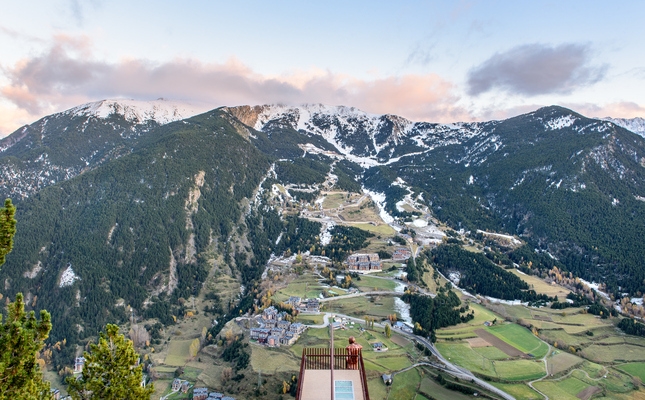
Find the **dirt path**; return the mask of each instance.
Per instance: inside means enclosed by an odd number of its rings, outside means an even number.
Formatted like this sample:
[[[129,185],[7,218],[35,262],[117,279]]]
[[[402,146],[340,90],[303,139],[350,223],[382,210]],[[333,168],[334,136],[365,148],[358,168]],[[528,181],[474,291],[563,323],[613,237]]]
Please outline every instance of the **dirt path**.
[[[526,357],[526,354],[522,352],[500,339],[498,337],[483,329],[478,329],[473,332],[478,335],[478,336],[502,351],[506,354],[512,357]]]
[[[541,381],[549,376],[548,369],[547,357],[550,355],[552,350],[551,345],[545,342],[546,343],[548,347],[548,351],[542,359],[543,362],[545,367],[545,372],[546,372],[545,376],[536,380],[529,382],[528,381],[528,386],[541,395],[547,400],[549,400],[549,397],[545,394],[540,391],[533,386],[533,383]]]

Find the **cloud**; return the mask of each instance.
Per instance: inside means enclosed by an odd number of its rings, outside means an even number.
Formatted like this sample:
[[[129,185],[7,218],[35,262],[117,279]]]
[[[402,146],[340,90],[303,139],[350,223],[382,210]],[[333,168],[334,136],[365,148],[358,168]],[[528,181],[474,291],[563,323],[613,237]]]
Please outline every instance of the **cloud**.
[[[589,103],[565,103],[563,106],[570,108],[586,116],[593,118],[602,118],[606,117],[621,118],[645,117],[645,106],[643,106],[633,102],[614,102],[600,105]]]
[[[467,90],[470,95],[476,95],[496,89],[503,90],[514,94],[527,95],[536,95],[554,93],[565,94],[570,93],[578,87],[593,84],[603,79],[607,66],[589,66],[590,50],[589,46],[581,44],[563,44],[555,47],[539,44],[529,44],[513,48],[503,53],[497,53],[480,65],[468,72]]]
[[[35,116],[62,110],[84,102],[107,98],[155,99],[161,97],[207,105],[213,108],[224,105],[280,103],[288,104],[317,103],[354,106],[373,113],[394,113],[416,120],[442,121],[471,120],[471,116],[463,109],[455,105],[459,99],[454,93],[453,85],[436,74],[408,75],[367,80],[321,70],[302,71],[275,76],[261,75],[234,58],[224,63],[205,63],[194,59],[180,58],[162,63],[139,59],[128,59],[113,63],[96,60],[92,55],[92,44],[85,38],[58,36],[52,46],[44,54],[23,60],[10,67],[5,67],[4,72],[10,83],[0,88],[0,94],[16,106]]]

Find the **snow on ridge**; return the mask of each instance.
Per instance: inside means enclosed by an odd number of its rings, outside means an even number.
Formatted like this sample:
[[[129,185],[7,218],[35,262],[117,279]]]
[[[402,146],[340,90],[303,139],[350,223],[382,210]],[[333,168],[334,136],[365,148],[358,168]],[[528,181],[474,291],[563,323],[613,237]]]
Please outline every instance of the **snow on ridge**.
[[[154,121],[161,125],[191,117],[206,110],[190,104],[160,99],[152,101],[143,101],[127,99],[115,99],[111,100],[103,100],[89,103],[78,106],[65,112],[74,116],[95,116],[93,117],[104,119],[113,114],[118,114],[123,115],[125,119],[136,124],[141,124],[150,121]]]
[[[562,116],[550,120],[545,123],[545,128],[551,130],[562,129],[568,127],[572,125],[576,122],[577,118],[572,115],[565,115],[567,116]]]
[[[621,118],[616,118],[607,117],[603,118],[599,118],[599,119],[610,122],[614,123],[614,124],[626,129],[639,135],[645,138],[645,118],[637,117],[631,119]]]

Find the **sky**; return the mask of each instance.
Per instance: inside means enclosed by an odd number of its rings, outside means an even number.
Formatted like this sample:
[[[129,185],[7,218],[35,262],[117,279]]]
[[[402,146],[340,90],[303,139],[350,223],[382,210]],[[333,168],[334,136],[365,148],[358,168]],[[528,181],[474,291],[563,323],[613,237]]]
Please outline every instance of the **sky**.
[[[277,103],[292,105],[307,103],[352,106],[374,114],[397,114],[415,121],[448,122],[502,119],[556,103],[591,117],[645,117],[645,25],[639,22],[645,11],[644,1],[438,1],[247,1],[39,0],[22,1],[0,0],[0,138],[42,117],[80,104],[104,99],[167,100],[189,103],[205,111],[222,106]]]

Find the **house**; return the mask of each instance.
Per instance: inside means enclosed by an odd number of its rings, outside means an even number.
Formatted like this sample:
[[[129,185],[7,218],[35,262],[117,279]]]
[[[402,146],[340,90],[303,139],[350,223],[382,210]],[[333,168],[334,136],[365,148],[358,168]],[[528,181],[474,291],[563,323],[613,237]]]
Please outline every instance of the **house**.
[[[286,304],[290,304],[291,305],[295,308],[297,308],[300,306],[301,302],[302,301],[300,297],[295,296],[291,296],[286,302]]]
[[[182,393],[187,393],[191,385],[190,384],[188,381],[183,381],[180,388]]]
[[[383,374],[382,377],[383,381],[386,386],[390,386],[392,385],[393,375],[391,374]]]
[[[264,327],[268,329],[276,328],[278,320],[266,320],[264,323]]]
[[[195,388],[193,391],[193,400],[206,400],[208,397],[208,389],[204,387],[199,387],[201,388]]]
[[[275,320],[277,319],[278,311],[274,306],[270,306],[263,311],[262,318],[266,320]]]
[[[177,378],[175,378],[172,383],[172,391],[179,391],[181,387],[182,381],[181,379]]]
[[[370,253],[368,254],[353,254],[347,257],[346,263],[350,271],[369,272],[378,271],[382,271],[382,266],[378,254],[374,253]]]
[[[82,372],[84,367],[85,361],[86,361],[84,357],[76,357],[75,360],[74,369],[74,373],[78,373]]]
[[[291,324],[290,322],[285,320],[282,320],[277,322],[276,327],[277,329],[281,329],[288,330]]]
[[[280,344],[282,345],[289,346],[294,344],[298,338],[298,337],[299,336],[288,333],[286,335],[280,338]]]
[[[374,342],[376,343],[372,343],[372,346],[375,351],[380,351],[382,350],[384,346],[382,342]]]
[[[61,394],[59,389],[53,389],[53,388],[50,390],[52,398],[55,400],[59,400],[60,398],[60,394]]]
[[[290,325],[289,330],[291,332],[298,335],[302,334],[306,329],[306,327],[304,324],[300,323],[294,323]]]
[[[214,399],[219,400],[223,398],[224,396],[224,394],[216,392],[212,392],[210,393],[209,394],[208,399]]]
[[[313,312],[318,313],[320,309],[320,303],[318,299],[308,299],[304,308],[302,311],[309,312]]]
[[[400,247],[395,249],[392,256],[392,260],[399,261],[406,260],[410,258],[411,256],[411,250],[405,247]]]
[[[484,324],[487,328],[488,327],[492,326],[492,322],[490,321],[485,321]]]
[[[270,332],[270,336],[276,336],[280,337],[284,336],[284,335],[286,331],[285,329],[276,328],[272,328]]]
[[[272,335],[267,338],[266,344],[271,347],[279,347],[280,345],[280,336]]]
[[[252,328],[250,331],[250,338],[253,339],[257,340],[261,338],[262,338],[266,339],[269,335],[270,333],[270,329],[264,328]]]

